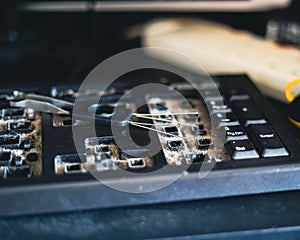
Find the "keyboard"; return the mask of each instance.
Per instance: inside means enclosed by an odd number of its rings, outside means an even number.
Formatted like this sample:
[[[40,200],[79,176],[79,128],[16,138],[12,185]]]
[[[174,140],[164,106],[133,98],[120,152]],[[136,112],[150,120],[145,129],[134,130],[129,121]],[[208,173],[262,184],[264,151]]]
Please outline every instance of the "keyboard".
[[[53,86],[49,88],[17,89],[2,90],[0,96],[0,200],[2,205],[0,216],[10,216],[128,206],[183,201],[292,190],[299,189],[300,175],[300,154],[299,141],[293,134],[293,129],[258,90],[246,75],[214,76],[213,80],[218,88],[218,92],[204,79],[199,81],[201,94],[190,84],[179,77],[164,71],[145,70],[141,72],[134,72],[122,78],[106,90],[99,101],[99,93],[103,90],[89,89],[84,93],[87,98],[84,104],[90,112],[110,116],[116,108],[130,110],[130,125],[112,127],[84,119],[72,119],[72,115],[44,113],[38,111],[10,106],[10,100],[28,93],[41,94],[74,103],[79,86]],[[147,83],[159,83],[179,92],[181,96],[166,92],[159,92],[137,96],[129,91],[138,85]],[[120,106],[117,103],[125,93],[128,93]],[[80,131],[75,141],[73,131]]]

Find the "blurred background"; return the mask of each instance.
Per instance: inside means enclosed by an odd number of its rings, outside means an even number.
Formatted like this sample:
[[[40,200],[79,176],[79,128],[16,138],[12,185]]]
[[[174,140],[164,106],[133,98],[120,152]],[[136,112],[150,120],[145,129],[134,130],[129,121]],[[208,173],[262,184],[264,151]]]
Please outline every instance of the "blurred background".
[[[300,2],[295,0],[287,9],[281,9],[259,12],[230,12],[162,12],[112,12],[96,12],[92,10],[83,12],[70,12],[62,11],[58,12],[36,11],[30,11],[22,6],[30,1],[5,0],[0,2],[0,76],[2,88],[11,86],[46,85],[81,82],[89,71],[102,60],[124,50],[140,46],[139,38],[128,40],[124,35],[129,26],[144,23],[155,18],[173,16],[189,16],[205,18],[229,24],[235,28],[246,29],[261,36],[265,36],[267,23],[271,19],[286,21],[300,22],[299,18]]]

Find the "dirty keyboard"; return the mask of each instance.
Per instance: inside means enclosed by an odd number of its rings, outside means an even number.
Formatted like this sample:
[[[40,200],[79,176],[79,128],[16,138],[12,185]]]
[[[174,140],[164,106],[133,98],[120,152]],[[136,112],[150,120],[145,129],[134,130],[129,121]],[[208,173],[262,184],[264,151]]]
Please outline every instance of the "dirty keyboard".
[[[88,109],[104,115],[112,114],[121,96],[135,86],[146,82],[161,83],[181,93],[185,99],[163,93],[144,95],[144,105],[137,108],[139,101],[129,94],[124,106],[131,111],[129,131],[123,130],[124,126],[117,126],[117,132],[126,131],[116,139],[108,126],[95,123],[96,137],[88,134],[92,124],[84,119],[72,119],[71,115],[43,113],[32,109],[23,109],[10,106],[10,101],[28,93],[42,94],[59,99],[74,102],[79,86],[54,86],[50,88],[29,90],[15,89],[1,91],[0,98],[1,115],[0,126],[0,200],[3,206],[0,210],[2,216],[56,212],[181,201],[298,189],[299,173],[300,145],[297,139],[293,136],[291,127],[284,118],[277,113],[246,76],[215,76],[214,80],[219,89],[213,89],[207,84],[202,84],[201,95],[189,84],[178,77],[168,73],[154,74],[150,70],[141,81],[141,73],[123,79],[109,88],[99,103],[87,100]],[[72,132],[75,127],[83,132],[75,145]],[[118,189],[119,183],[132,186],[131,190],[126,191]],[[151,141],[160,151],[153,152],[149,145]],[[204,167],[209,171],[204,177],[199,176]],[[96,89],[84,93],[98,96]],[[159,171],[166,166],[170,167],[165,171]]]

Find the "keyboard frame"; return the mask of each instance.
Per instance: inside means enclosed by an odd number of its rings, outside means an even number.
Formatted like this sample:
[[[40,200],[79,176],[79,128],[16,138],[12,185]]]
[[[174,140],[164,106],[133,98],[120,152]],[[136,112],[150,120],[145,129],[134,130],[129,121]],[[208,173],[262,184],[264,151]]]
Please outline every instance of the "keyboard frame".
[[[194,163],[189,174],[184,174],[176,181],[164,188],[153,192],[136,194],[122,192],[109,188],[87,175],[76,175],[60,176],[53,179],[51,175],[46,175],[42,178],[37,178],[26,179],[21,182],[17,180],[2,184],[0,191],[0,201],[2,205],[0,216],[10,216],[71,211],[126,206],[184,201],[212,198],[219,198],[233,196],[293,190],[300,189],[300,154],[299,141],[293,134],[293,129],[285,118],[278,113],[245,75],[216,76],[222,87],[230,89],[234,87],[247,89],[252,99],[257,103],[258,109],[264,113],[265,117],[287,148],[290,154],[286,157],[262,158],[218,163],[210,174],[202,179],[197,178],[200,164]],[[161,180],[141,176],[141,181],[147,184]],[[44,163],[46,169],[54,166],[49,161]],[[47,114],[43,114],[44,121],[51,120]],[[135,179],[129,179],[128,184],[134,183]],[[164,175],[164,179],[169,179],[172,175]],[[54,154],[48,150],[42,154]],[[48,125],[43,125],[43,134]],[[111,181],[120,181],[117,179]]]

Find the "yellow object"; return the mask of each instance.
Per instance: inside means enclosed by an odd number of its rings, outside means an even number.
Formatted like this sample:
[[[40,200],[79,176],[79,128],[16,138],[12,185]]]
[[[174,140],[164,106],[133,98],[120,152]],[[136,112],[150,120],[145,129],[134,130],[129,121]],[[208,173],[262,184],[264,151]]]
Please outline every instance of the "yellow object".
[[[300,128],[300,122],[298,122],[289,117],[289,120],[296,126]]]
[[[299,78],[297,79],[296,79],[288,83],[285,90],[285,94],[286,98],[289,103],[293,102],[295,99],[297,97],[292,94],[292,89],[295,85],[300,84],[300,78]],[[300,122],[299,122],[295,120],[290,117],[289,116],[289,120],[296,126],[300,128]]]
[[[300,84],[300,78],[298,79],[296,79],[288,83],[285,90],[285,94],[286,98],[289,103],[293,101],[295,98],[295,97],[292,93],[291,91],[292,87],[293,87],[298,84]]]

